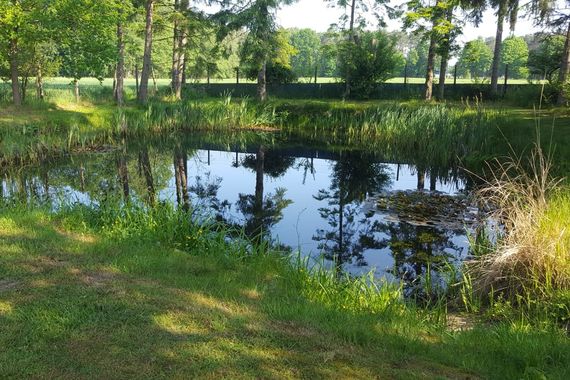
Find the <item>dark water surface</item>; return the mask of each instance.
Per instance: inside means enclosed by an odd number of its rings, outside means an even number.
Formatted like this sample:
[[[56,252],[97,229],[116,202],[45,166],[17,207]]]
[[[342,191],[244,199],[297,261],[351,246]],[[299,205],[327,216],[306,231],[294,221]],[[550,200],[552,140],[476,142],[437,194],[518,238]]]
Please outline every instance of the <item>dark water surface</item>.
[[[30,196],[34,194],[55,203],[64,202],[97,203],[112,194],[143,202],[159,200],[177,203],[229,224],[241,227],[251,236],[262,234],[276,244],[313,258],[324,258],[325,265],[336,263],[351,274],[361,274],[373,271],[376,277],[397,278],[410,285],[429,269],[436,274],[449,263],[458,263],[468,254],[466,228],[461,219],[448,222],[446,215],[462,213],[465,182],[454,168],[438,168],[437,175],[429,175],[436,170],[402,162],[388,162],[377,154],[355,150],[341,150],[297,144],[279,144],[272,140],[251,144],[245,143],[215,144],[196,141],[181,142],[175,140],[148,143],[132,142],[125,149],[77,155],[10,170],[2,174],[2,196]]]

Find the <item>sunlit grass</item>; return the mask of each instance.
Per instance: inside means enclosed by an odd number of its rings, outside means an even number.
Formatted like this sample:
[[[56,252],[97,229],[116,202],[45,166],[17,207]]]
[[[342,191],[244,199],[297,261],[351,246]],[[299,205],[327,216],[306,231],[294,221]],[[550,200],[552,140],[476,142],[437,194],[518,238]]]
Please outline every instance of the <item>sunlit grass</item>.
[[[11,206],[1,208],[3,220],[0,230],[0,332],[0,372],[9,377],[79,377],[120,378],[131,377],[300,378],[369,378],[378,376],[388,378],[482,377],[523,378],[531,373],[553,378],[564,378],[570,359],[566,336],[555,329],[527,329],[508,324],[475,326],[471,331],[447,331],[442,321],[400,299],[397,287],[375,288],[365,280],[338,280],[327,271],[308,271],[275,253],[249,252],[247,246],[213,238],[224,231],[204,227],[210,232],[199,235],[191,220],[181,218],[184,214],[172,209],[136,210],[71,208],[57,215],[44,210]],[[20,256],[4,255],[10,244],[22,247]],[[180,244],[192,235],[192,245]]]

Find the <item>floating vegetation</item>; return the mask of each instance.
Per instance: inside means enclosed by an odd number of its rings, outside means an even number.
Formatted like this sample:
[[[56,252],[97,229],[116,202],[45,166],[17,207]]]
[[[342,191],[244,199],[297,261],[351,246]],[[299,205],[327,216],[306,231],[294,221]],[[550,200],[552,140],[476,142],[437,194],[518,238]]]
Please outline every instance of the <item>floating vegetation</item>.
[[[477,222],[479,213],[477,208],[473,206],[470,198],[462,195],[449,195],[438,192],[412,191],[393,191],[395,192],[383,193],[375,197],[374,200],[378,211],[387,214],[386,220],[394,222],[404,222],[416,226],[422,226],[446,229],[449,230],[461,230],[471,226]]]

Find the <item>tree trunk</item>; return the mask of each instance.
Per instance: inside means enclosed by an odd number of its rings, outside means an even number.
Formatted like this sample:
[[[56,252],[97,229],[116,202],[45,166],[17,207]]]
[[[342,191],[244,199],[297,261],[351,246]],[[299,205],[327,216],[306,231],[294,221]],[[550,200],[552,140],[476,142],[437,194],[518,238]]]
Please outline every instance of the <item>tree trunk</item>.
[[[137,98],[138,100],[139,95],[139,91],[140,87],[139,82],[139,72],[138,65],[135,65],[135,87]]]
[[[437,177],[433,171],[431,171],[430,174],[430,190],[431,192],[435,192],[437,187]]]
[[[79,83],[78,79],[74,79],[73,81],[74,87],[74,95],[76,103],[80,102],[79,101],[80,95],[79,87]]]
[[[22,78],[21,83],[21,98],[22,102],[24,102],[26,98],[28,82],[29,82],[29,78],[26,76]]]
[[[155,66],[151,65],[151,76],[153,83],[153,95],[156,95],[158,91],[158,89],[155,74],[154,67]]]
[[[177,17],[174,22],[173,60],[172,65],[172,76],[171,80],[172,84],[172,92],[177,100],[181,99],[182,95],[182,88],[185,81],[184,74],[185,66],[186,62],[185,51],[187,43],[187,30],[183,23],[180,23]],[[177,12],[183,12],[187,10],[189,6],[189,0],[175,0],[175,8]]]
[[[499,6],[497,14],[497,26],[495,42],[493,59],[492,63],[491,80],[491,95],[496,96],[498,92],[498,88],[499,68],[501,57],[502,44],[502,40],[504,20],[506,14],[507,8],[506,0],[501,0]]]
[[[187,164],[187,158],[186,151],[180,147],[176,147],[174,155],[174,163],[175,177],[177,196],[178,205],[184,209],[184,210],[188,210],[190,206],[190,201],[188,191]]]
[[[10,62],[11,82],[12,90],[13,104],[17,106],[21,105],[22,101],[20,92],[19,81],[19,77],[18,50],[17,41],[15,38],[10,40]]]
[[[507,92],[508,78],[509,73],[508,72],[509,66],[507,63],[505,66],[504,82],[503,91],[503,96],[505,96]]]
[[[425,85],[425,100],[429,102],[432,98],[433,90],[434,69],[436,49],[436,32],[432,27],[432,31],[430,37],[430,43],[428,52]],[[433,26],[434,28],[436,23],[434,19]]]
[[[445,39],[443,49],[441,56],[440,73],[439,77],[438,92],[438,98],[440,101],[444,99],[445,91],[445,85],[451,44],[451,31],[445,34]],[[447,21],[451,24],[453,21],[453,8],[449,8],[447,12]]]
[[[141,150],[139,154],[139,164],[142,170],[142,174],[144,175],[148,196],[148,200],[149,204],[154,205],[156,200],[156,194],[152,172],[151,165],[147,148],[146,147]]]
[[[457,83],[457,62],[454,66],[454,83],[452,84],[456,85]]]
[[[154,4],[155,0],[146,0],[146,13],[145,36],[143,64],[138,95],[138,101],[145,104],[148,100],[148,84],[152,68],[152,56],[153,22]]]
[[[173,43],[172,56],[171,79],[171,89],[173,94],[176,94],[176,83],[178,75],[179,63],[179,53],[180,49],[179,42],[179,23],[178,14],[175,14],[173,24]],[[180,0],[174,0],[174,12],[177,13],[180,11]]]
[[[318,78],[318,66],[319,65],[315,64],[314,77],[314,83],[317,84]]]
[[[41,67],[38,67],[36,75],[36,88],[37,96],[39,100],[44,100],[45,93],[44,95],[44,93],[43,80]]]
[[[351,12],[349,26],[349,42],[354,43],[355,43],[355,35],[354,30],[355,18],[356,0],[352,0],[351,7]],[[349,97],[351,92],[351,85],[350,74],[348,70],[347,70],[346,74],[345,72],[346,78],[345,97]]]
[[[448,50],[442,55],[441,60],[440,71],[438,89],[438,97],[439,101],[444,100],[445,92],[446,73],[447,73],[449,55],[449,51]]]
[[[417,169],[417,190],[421,191],[425,189],[425,175],[426,173],[424,169],[418,168]]]
[[[120,20],[117,25],[117,40],[118,56],[116,72],[116,80],[115,99],[118,105],[121,106],[124,104],[124,88],[125,66],[125,50],[124,33],[123,24]]]
[[[255,189],[254,212],[254,228],[252,232],[253,237],[257,238],[260,243],[262,239],[263,229],[263,209],[264,187],[265,154],[265,149],[263,145],[260,145],[257,152],[256,157],[256,185]]]
[[[565,45],[563,53],[563,57],[560,68],[559,75],[559,81],[562,87],[561,88],[557,98],[557,104],[561,105],[565,104],[567,100],[565,96],[564,89],[564,85],[568,82],[568,78],[570,73],[570,24],[569,22],[566,37]]]
[[[261,102],[265,102],[267,99],[266,78],[266,62],[264,62],[261,68],[258,73],[257,87],[257,91],[258,99]]]

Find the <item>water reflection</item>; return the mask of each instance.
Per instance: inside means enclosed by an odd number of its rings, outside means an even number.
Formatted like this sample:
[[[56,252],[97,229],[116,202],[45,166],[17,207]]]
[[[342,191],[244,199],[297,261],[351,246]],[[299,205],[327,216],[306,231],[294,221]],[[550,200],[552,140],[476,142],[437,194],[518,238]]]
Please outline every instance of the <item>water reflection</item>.
[[[415,287],[419,276],[442,270],[449,259],[457,260],[465,255],[467,243],[464,232],[442,228],[415,225],[404,220],[394,220],[377,206],[377,193],[389,194],[393,190],[423,190],[428,182],[430,189],[454,194],[464,186],[455,169],[424,167],[388,162],[369,152],[317,149],[300,145],[287,146],[265,143],[248,146],[205,146],[181,140],[167,144],[124,144],[120,149],[105,153],[74,156],[23,168],[15,168],[2,174],[0,197],[16,197],[24,201],[35,199],[54,203],[69,201],[97,204],[109,197],[152,205],[158,202],[175,202],[179,207],[206,215],[224,223],[242,228],[252,239],[276,241],[316,258],[321,255],[337,270],[357,274],[374,269],[377,276],[402,279],[408,289]]]
[[[361,266],[367,265],[362,254],[365,249],[374,248],[377,244],[371,232],[371,218],[364,216],[358,206],[370,195],[381,190],[390,184],[390,178],[386,165],[375,162],[372,156],[358,152],[347,152],[340,155],[338,159],[332,166],[331,181],[328,189],[322,189],[313,197],[320,202],[324,202],[325,206],[319,208],[320,215],[329,225],[329,229],[318,229],[313,237],[314,240],[319,242],[318,248],[323,252],[325,258],[334,262],[337,270],[342,270],[343,264],[349,261],[355,261]]]

